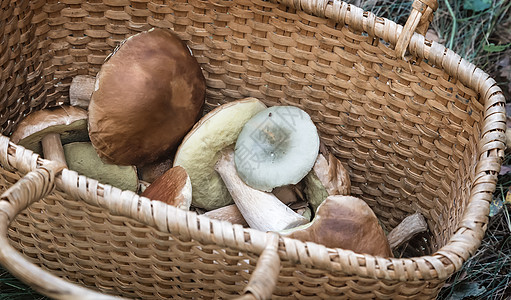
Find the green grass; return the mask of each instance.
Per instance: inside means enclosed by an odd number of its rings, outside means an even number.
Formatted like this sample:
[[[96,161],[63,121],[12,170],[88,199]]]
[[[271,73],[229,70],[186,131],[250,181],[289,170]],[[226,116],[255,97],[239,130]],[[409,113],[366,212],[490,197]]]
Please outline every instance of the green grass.
[[[508,78],[504,78],[500,72],[499,63],[505,58],[511,56],[511,0],[471,0],[475,1],[491,1],[490,8],[479,12],[475,12],[464,8],[464,2],[470,0],[438,0],[439,6],[430,25],[430,29],[437,34],[439,42],[474,64],[495,78],[508,98],[511,94],[509,88],[510,73]],[[352,0],[347,2],[356,4],[364,9],[403,25],[405,24],[411,9],[412,0],[400,0],[396,1],[388,0],[371,0],[363,1]]]
[[[47,299],[36,292],[18,280],[5,270],[4,268],[0,267],[0,300],[8,300],[43,299]]]

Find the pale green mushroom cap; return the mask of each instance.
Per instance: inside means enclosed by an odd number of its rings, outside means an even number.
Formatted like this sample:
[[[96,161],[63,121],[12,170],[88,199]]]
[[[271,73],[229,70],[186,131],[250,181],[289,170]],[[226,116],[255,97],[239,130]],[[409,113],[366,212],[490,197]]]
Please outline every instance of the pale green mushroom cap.
[[[136,169],[134,166],[122,166],[104,163],[98,155],[90,142],[77,142],[64,145],[63,147],[67,163],[70,169],[75,171],[90,178],[95,179],[102,183],[111,185],[122,190],[127,190],[136,191],[138,187],[138,179]]]
[[[174,160],[174,166],[182,166],[186,171],[191,179],[192,189],[192,205],[209,210],[216,209],[233,203],[232,197],[223,182],[221,176],[213,169],[220,155],[220,151],[225,148],[235,143],[237,138],[245,123],[249,120],[257,113],[267,108],[262,102],[254,98],[246,98],[225,104],[216,108],[201,119],[184,138],[182,143],[179,147]]]
[[[267,109],[257,114],[245,124],[237,140],[235,150],[235,162],[237,171],[241,179],[248,185],[256,189],[269,192],[276,187],[292,184],[296,184],[305,177],[312,168],[316,160],[319,149],[319,138],[317,130],[309,115],[298,107],[288,106],[276,106]]]

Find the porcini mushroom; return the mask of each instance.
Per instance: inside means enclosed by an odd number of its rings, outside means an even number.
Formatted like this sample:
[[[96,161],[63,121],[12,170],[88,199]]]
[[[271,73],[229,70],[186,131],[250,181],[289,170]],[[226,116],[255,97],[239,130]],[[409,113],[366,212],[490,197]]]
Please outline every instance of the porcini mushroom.
[[[242,214],[237,207],[236,204],[232,204],[217,209],[205,212],[204,215],[210,218],[220,220],[227,221],[234,224],[242,224],[245,228],[249,226]],[[302,216],[308,220],[306,221],[311,221],[311,211],[308,206],[304,205],[305,206],[300,206],[296,209],[289,205],[286,205],[298,214]]]
[[[394,249],[398,247],[413,238],[417,234],[425,231],[428,229],[426,221],[424,217],[421,213],[415,213],[415,214],[408,216],[401,221],[387,236],[391,249]]]
[[[160,177],[167,171],[172,167],[172,161],[171,157],[166,159],[160,160],[154,163],[147,164],[142,167],[139,168],[139,177],[144,181],[151,183],[153,182]]]
[[[205,80],[199,65],[180,38],[169,30],[156,28],[133,36],[125,40],[103,64],[97,76],[94,90],[89,107],[89,133],[91,141],[100,157],[107,161],[121,165],[132,165],[141,166],[169,156],[171,152],[201,116],[205,95]]]
[[[78,75],[73,78],[69,90],[69,97],[71,106],[76,106],[84,109],[88,108],[92,94],[94,90],[95,84],[95,77],[88,75]]]
[[[183,166],[190,177],[192,185],[192,201],[193,205],[207,210],[211,210],[225,206],[234,203],[221,178],[214,169],[215,164],[219,157],[221,150],[235,143],[237,138],[245,123],[257,113],[267,108],[262,102],[254,98],[246,98],[222,105],[216,108],[201,118],[188,134],[184,138],[176,153],[174,161],[174,166]]]
[[[392,257],[392,253],[390,249],[388,241],[383,230],[379,224],[377,217],[369,206],[361,199],[350,196],[345,196],[336,195],[327,197],[319,206],[312,222],[301,226],[280,232],[284,236],[304,241],[314,242],[332,248],[340,248],[354,251],[354,252],[386,257]]]
[[[150,185],[149,185],[141,195],[148,198],[161,201],[165,203],[185,210],[189,210],[192,200],[192,187],[190,179],[184,168],[177,166],[167,171]]]
[[[248,121],[243,128],[236,141],[235,154],[236,169],[240,177],[248,185],[256,189],[269,192],[276,187],[297,183],[307,175],[313,166],[319,151],[319,138],[316,127],[306,112],[297,107],[289,106],[274,106],[260,112]]]
[[[204,215],[212,219],[227,221],[233,224],[239,224],[245,227],[249,226],[241,213],[238,208],[235,204],[232,204],[206,212]]]
[[[62,144],[77,141],[88,141],[87,126],[87,112],[80,108],[69,106],[58,107],[35,111],[27,116],[18,126],[11,136],[11,141],[37,153],[43,154],[46,159],[57,161],[63,166],[67,166]]]
[[[215,169],[220,175],[237,207],[250,227],[256,229],[263,231],[278,231],[299,226],[308,222],[306,218],[296,213],[280,201],[275,195],[252,188],[244,183],[238,175],[234,163],[234,151],[231,149],[225,149],[215,165]]]
[[[137,191],[138,187],[138,179],[136,169],[134,166],[122,166],[104,163],[99,157],[90,142],[76,142],[65,144],[63,147],[67,163],[70,169],[75,171],[90,178],[95,179],[102,183],[111,185],[118,188],[125,190]]]
[[[304,179],[305,185],[305,193],[308,200],[312,207],[312,210],[315,212],[319,205],[330,195],[350,195],[351,189],[351,182],[348,173],[339,160],[332,153],[327,153],[325,158],[324,154],[319,154],[313,168]]]
[[[291,204],[292,203],[305,201],[305,196],[303,192],[304,187],[303,186],[303,185],[301,180],[298,184],[294,185],[292,184],[274,188],[272,192],[280,201],[287,205]]]

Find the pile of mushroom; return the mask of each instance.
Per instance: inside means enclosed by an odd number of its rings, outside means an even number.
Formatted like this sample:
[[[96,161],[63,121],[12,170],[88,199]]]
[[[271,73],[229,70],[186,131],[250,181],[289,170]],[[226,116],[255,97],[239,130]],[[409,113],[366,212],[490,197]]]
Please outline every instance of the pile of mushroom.
[[[322,145],[315,125],[308,114],[298,107],[288,106],[268,107],[256,98],[245,98],[219,106],[201,118],[205,95],[205,80],[199,65],[184,43],[169,30],[153,29],[133,36],[122,42],[106,60],[96,78],[88,77],[76,77],[70,90],[72,104],[89,109],[88,113],[77,108],[64,108],[64,113],[54,110],[50,114],[63,118],[65,125],[55,124],[53,129],[17,129],[26,133],[13,133],[13,141],[38,151],[39,140],[43,141],[43,151],[46,158],[56,160],[82,174],[123,189],[139,190],[142,196],[184,209],[193,208],[211,218],[223,220],[264,231],[275,231],[286,237],[323,244],[328,247],[349,249],[357,252],[389,257],[392,253],[390,246],[405,241],[408,228],[398,226],[389,236],[395,238],[390,243],[371,208],[363,200],[350,196],[351,185],[348,173],[339,160]],[[130,175],[122,175],[117,169],[131,170]],[[80,132],[71,142],[67,136]],[[35,114],[25,120],[34,123]],[[49,117],[45,121],[56,123]],[[111,179],[122,179],[118,183]]]
[[[357,252],[389,257],[393,255],[389,244],[396,246],[395,242],[388,239],[375,214],[365,202],[350,195],[351,184],[348,173],[339,160],[323,146],[319,152],[320,142],[315,125],[304,111],[296,107],[282,106],[266,108],[258,99],[247,98],[219,106],[201,119],[185,137],[175,156],[174,166],[181,166],[189,172],[192,184],[192,206],[206,210],[205,215],[211,218],[228,221],[264,231],[275,231],[287,237],[320,243],[328,247],[349,249]],[[399,237],[401,243],[412,236],[405,234],[414,229],[400,226],[388,236]],[[424,231],[426,227],[422,223],[420,229],[413,232]]]
[[[63,106],[56,108],[40,110],[30,114],[21,122],[11,136],[12,141],[39,154],[43,154],[45,158],[58,162],[62,168],[67,167],[89,177],[122,189],[136,191],[138,187],[138,181],[136,169],[132,166],[120,166],[103,163],[88,140],[87,129],[87,112],[80,108],[69,106]]]
[[[45,158],[60,162],[62,168],[67,167],[81,174],[124,190],[141,191],[143,195],[185,209],[189,208],[191,201],[191,184],[185,170],[181,168],[170,168],[172,155],[184,136],[201,116],[205,97],[205,79],[198,63],[184,43],[169,29],[152,29],[127,38],[115,49],[102,66],[96,78],[85,76],[77,76],[70,88],[70,102],[77,107],[65,107],[38,111],[30,114],[18,127],[11,137],[12,141],[44,155]],[[138,168],[153,184],[139,180]],[[88,112],[79,108],[88,108]]]

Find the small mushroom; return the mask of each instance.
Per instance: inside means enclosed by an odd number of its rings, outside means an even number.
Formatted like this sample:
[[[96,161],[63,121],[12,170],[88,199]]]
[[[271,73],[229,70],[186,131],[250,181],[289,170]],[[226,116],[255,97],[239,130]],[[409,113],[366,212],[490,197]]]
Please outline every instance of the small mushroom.
[[[292,203],[301,201],[305,201],[305,196],[303,192],[303,185],[301,180],[298,184],[294,185],[292,184],[274,188],[272,192],[280,201],[287,205]]]
[[[141,179],[142,180],[146,182],[151,183],[161,176],[172,167],[172,161],[171,157],[166,159],[160,160],[154,163],[147,164],[139,168],[139,175]]]
[[[120,165],[135,165],[139,167],[169,157],[171,153],[179,144],[184,136],[201,116],[205,97],[205,80],[197,60],[192,56],[184,43],[170,30],[156,28],[133,36],[125,40],[103,64],[96,78],[95,87],[89,106],[89,133],[91,142],[102,159]]]
[[[392,257],[392,253],[390,249],[388,241],[382,228],[379,224],[377,217],[368,205],[361,199],[349,196],[334,195],[326,198],[319,206],[312,222],[301,226],[279,232],[284,236],[300,240],[306,242],[308,241],[318,243],[330,248],[340,248],[354,251],[354,252],[386,257]]]
[[[206,212],[204,215],[212,219],[227,221],[233,224],[239,224],[245,227],[249,226],[241,213],[235,204],[231,204],[217,209]]]
[[[70,169],[75,171],[90,178],[95,179],[102,183],[111,185],[118,188],[125,190],[137,191],[138,187],[138,179],[136,169],[134,166],[122,166],[104,163],[99,157],[90,142],[76,142],[65,144],[63,147],[66,161]]]
[[[92,94],[94,90],[95,84],[95,77],[88,75],[78,75],[73,78],[70,86],[69,91],[70,104],[84,109],[88,108]]]
[[[387,236],[391,249],[394,249],[398,247],[413,238],[418,233],[424,232],[428,229],[426,221],[424,217],[421,213],[415,213],[415,214],[408,216],[401,221]]]
[[[238,137],[235,148],[235,159],[236,169],[239,175],[246,184],[258,190],[270,192],[276,187],[292,184],[296,184],[304,178],[312,168],[317,157],[319,149],[319,138],[317,130],[309,115],[298,107],[288,106],[274,106],[258,113],[246,123]]]
[[[257,190],[245,184],[237,174],[234,163],[234,153],[232,149],[226,149],[222,154],[215,166],[215,170],[219,173],[234,201],[237,207],[250,227],[256,229],[264,231],[278,231],[298,226],[309,222],[306,218],[296,213],[284,204],[276,197],[270,193]]]
[[[190,179],[184,168],[177,166],[167,171],[150,185],[149,185],[141,195],[148,198],[161,201],[165,203],[189,211],[192,200],[192,187]]]
[[[52,108],[36,111],[28,115],[18,126],[11,136],[11,141],[37,153],[43,154],[46,159],[53,160],[59,162],[63,167],[67,166],[62,144],[71,142],[88,140],[87,129],[87,112],[80,108],[69,106]]]
[[[246,98],[222,105],[214,109],[203,117],[199,121],[185,137],[178,149],[174,161],[174,166],[183,166],[190,177],[192,185],[192,202],[194,206],[210,210],[222,207],[234,203],[219,174],[215,172],[214,167],[220,155],[221,150],[235,143],[237,138],[245,123],[253,116],[267,107],[262,102],[254,98]]]
[[[337,158],[332,153],[327,153],[325,158],[324,154],[319,154],[312,170],[307,175],[304,180],[305,184],[305,191],[306,197],[311,205],[314,212],[315,212],[320,204],[330,195],[350,195],[351,189],[351,184],[348,172],[346,170]]]

